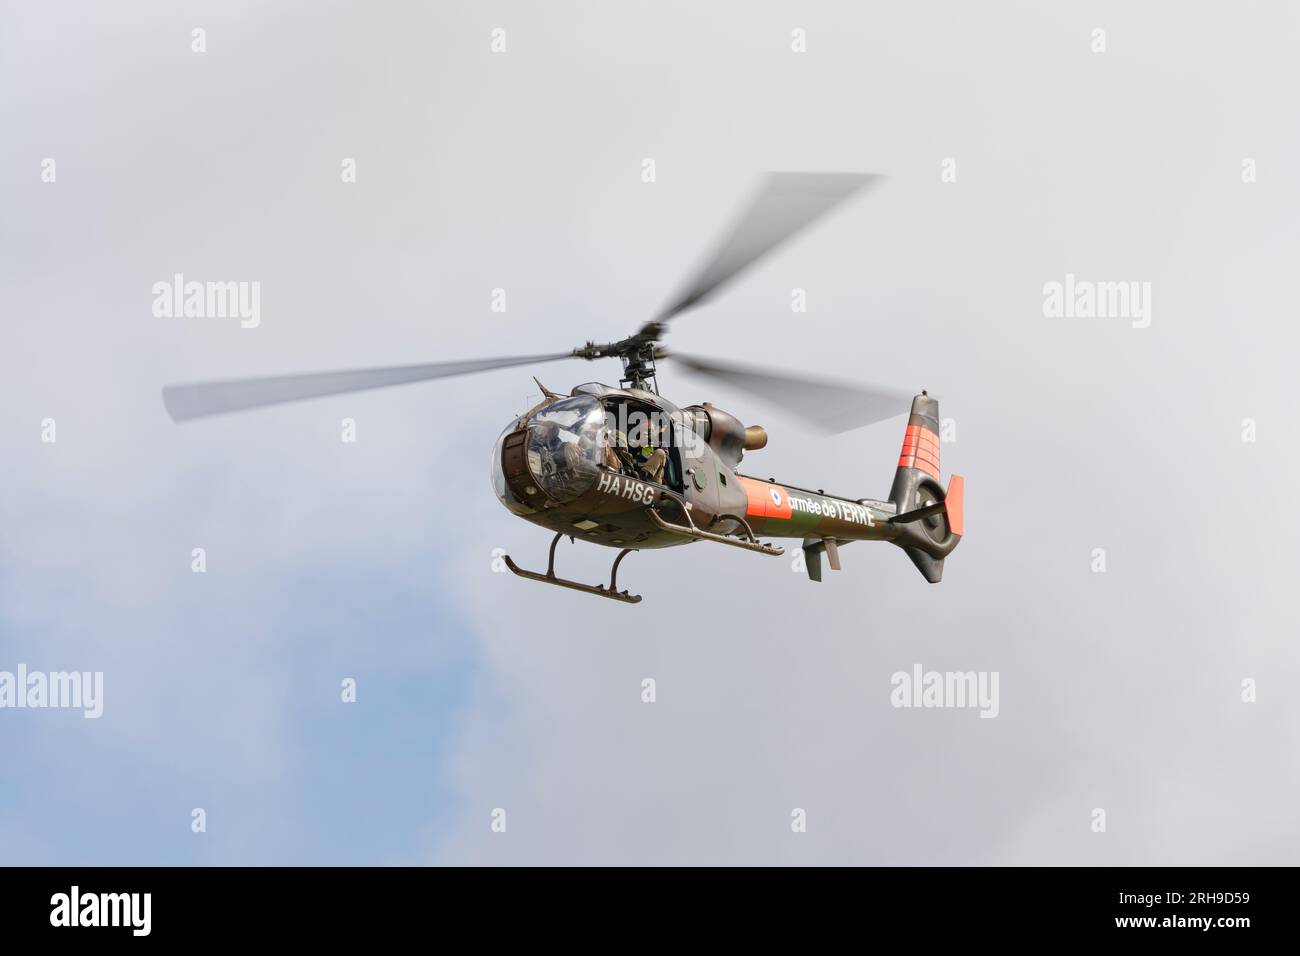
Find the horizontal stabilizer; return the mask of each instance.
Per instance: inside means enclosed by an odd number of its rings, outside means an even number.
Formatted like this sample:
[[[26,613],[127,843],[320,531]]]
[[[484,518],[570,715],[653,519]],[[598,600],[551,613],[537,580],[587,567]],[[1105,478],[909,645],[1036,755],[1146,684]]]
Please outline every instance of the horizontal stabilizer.
[[[940,501],[927,506],[889,518],[889,524],[906,524],[918,521],[943,513],[946,509],[946,502]]]

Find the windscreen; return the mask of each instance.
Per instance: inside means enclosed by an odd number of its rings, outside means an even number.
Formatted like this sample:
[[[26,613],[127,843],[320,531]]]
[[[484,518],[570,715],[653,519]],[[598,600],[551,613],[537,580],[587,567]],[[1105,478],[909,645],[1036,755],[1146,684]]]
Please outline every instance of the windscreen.
[[[528,426],[527,461],[531,473],[540,488],[556,500],[569,501],[585,493],[595,481],[604,456],[606,440],[606,423],[604,409],[596,398],[584,395],[563,399],[536,413]]]

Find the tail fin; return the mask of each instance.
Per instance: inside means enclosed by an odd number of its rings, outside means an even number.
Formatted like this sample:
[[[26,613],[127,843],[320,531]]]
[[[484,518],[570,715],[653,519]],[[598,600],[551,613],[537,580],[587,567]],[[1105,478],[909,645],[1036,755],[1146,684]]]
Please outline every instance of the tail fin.
[[[938,401],[924,392],[914,397],[890,497],[897,511],[890,523],[899,526],[901,532],[892,542],[902,548],[929,583],[937,583],[942,579],[944,559],[957,546],[963,531],[964,480],[953,475],[947,493],[940,484],[940,426]]]

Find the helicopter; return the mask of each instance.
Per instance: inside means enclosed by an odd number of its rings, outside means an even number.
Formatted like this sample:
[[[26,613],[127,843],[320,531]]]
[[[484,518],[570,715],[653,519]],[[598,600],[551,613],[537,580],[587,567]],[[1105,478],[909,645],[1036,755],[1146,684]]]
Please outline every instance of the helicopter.
[[[709,403],[680,406],[659,394],[655,364],[666,359],[692,372],[776,402],[829,432],[842,431],[899,416],[905,394],[802,377],[667,350],[661,343],[671,319],[707,302],[748,268],[851,197],[883,179],[874,173],[770,173],[728,233],[668,304],[630,336],[607,343],[592,342],[558,353],[171,385],[162,388],[164,408],[175,422],[319,397],[567,359],[618,359],[623,367],[618,386],[583,383],[564,396],[537,383],[543,399],[510,422],[497,439],[490,460],[495,495],[511,513],[553,532],[546,572],[523,569],[505,554],[506,567],[520,577],[626,603],[643,600],[616,585],[619,568],[627,554],[706,541],[774,557],[786,552],[759,537],[798,539],[809,580],[822,581],[822,554],[833,570],[841,570],[840,547],[855,541],[887,541],[902,549],[929,583],[941,582],[944,563],[963,535],[964,478],[953,474],[946,489],[940,483],[939,402],[925,391],[913,396],[891,490],[885,499],[842,497],[740,473],[742,458],[767,446],[767,431]],[[556,547],[563,537],[618,549],[607,586],[568,580],[555,574]]]

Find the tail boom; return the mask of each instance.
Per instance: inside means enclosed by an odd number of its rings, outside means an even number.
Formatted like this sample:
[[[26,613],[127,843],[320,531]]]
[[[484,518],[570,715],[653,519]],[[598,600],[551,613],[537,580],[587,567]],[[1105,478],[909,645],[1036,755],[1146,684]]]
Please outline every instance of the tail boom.
[[[838,547],[853,541],[885,540],[901,547],[928,582],[937,583],[942,579],[944,560],[958,544],[964,531],[964,479],[953,474],[946,492],[940,484],[940,439],[937,401],[923,392],[914,398],[889,499],[850,499],[745,476],[737,476],[746,494],[746,519],[756,535],[802,539],[806,566],[811,580],[821,581],[823,553],[829,558],[832,569],[839,570]]]

